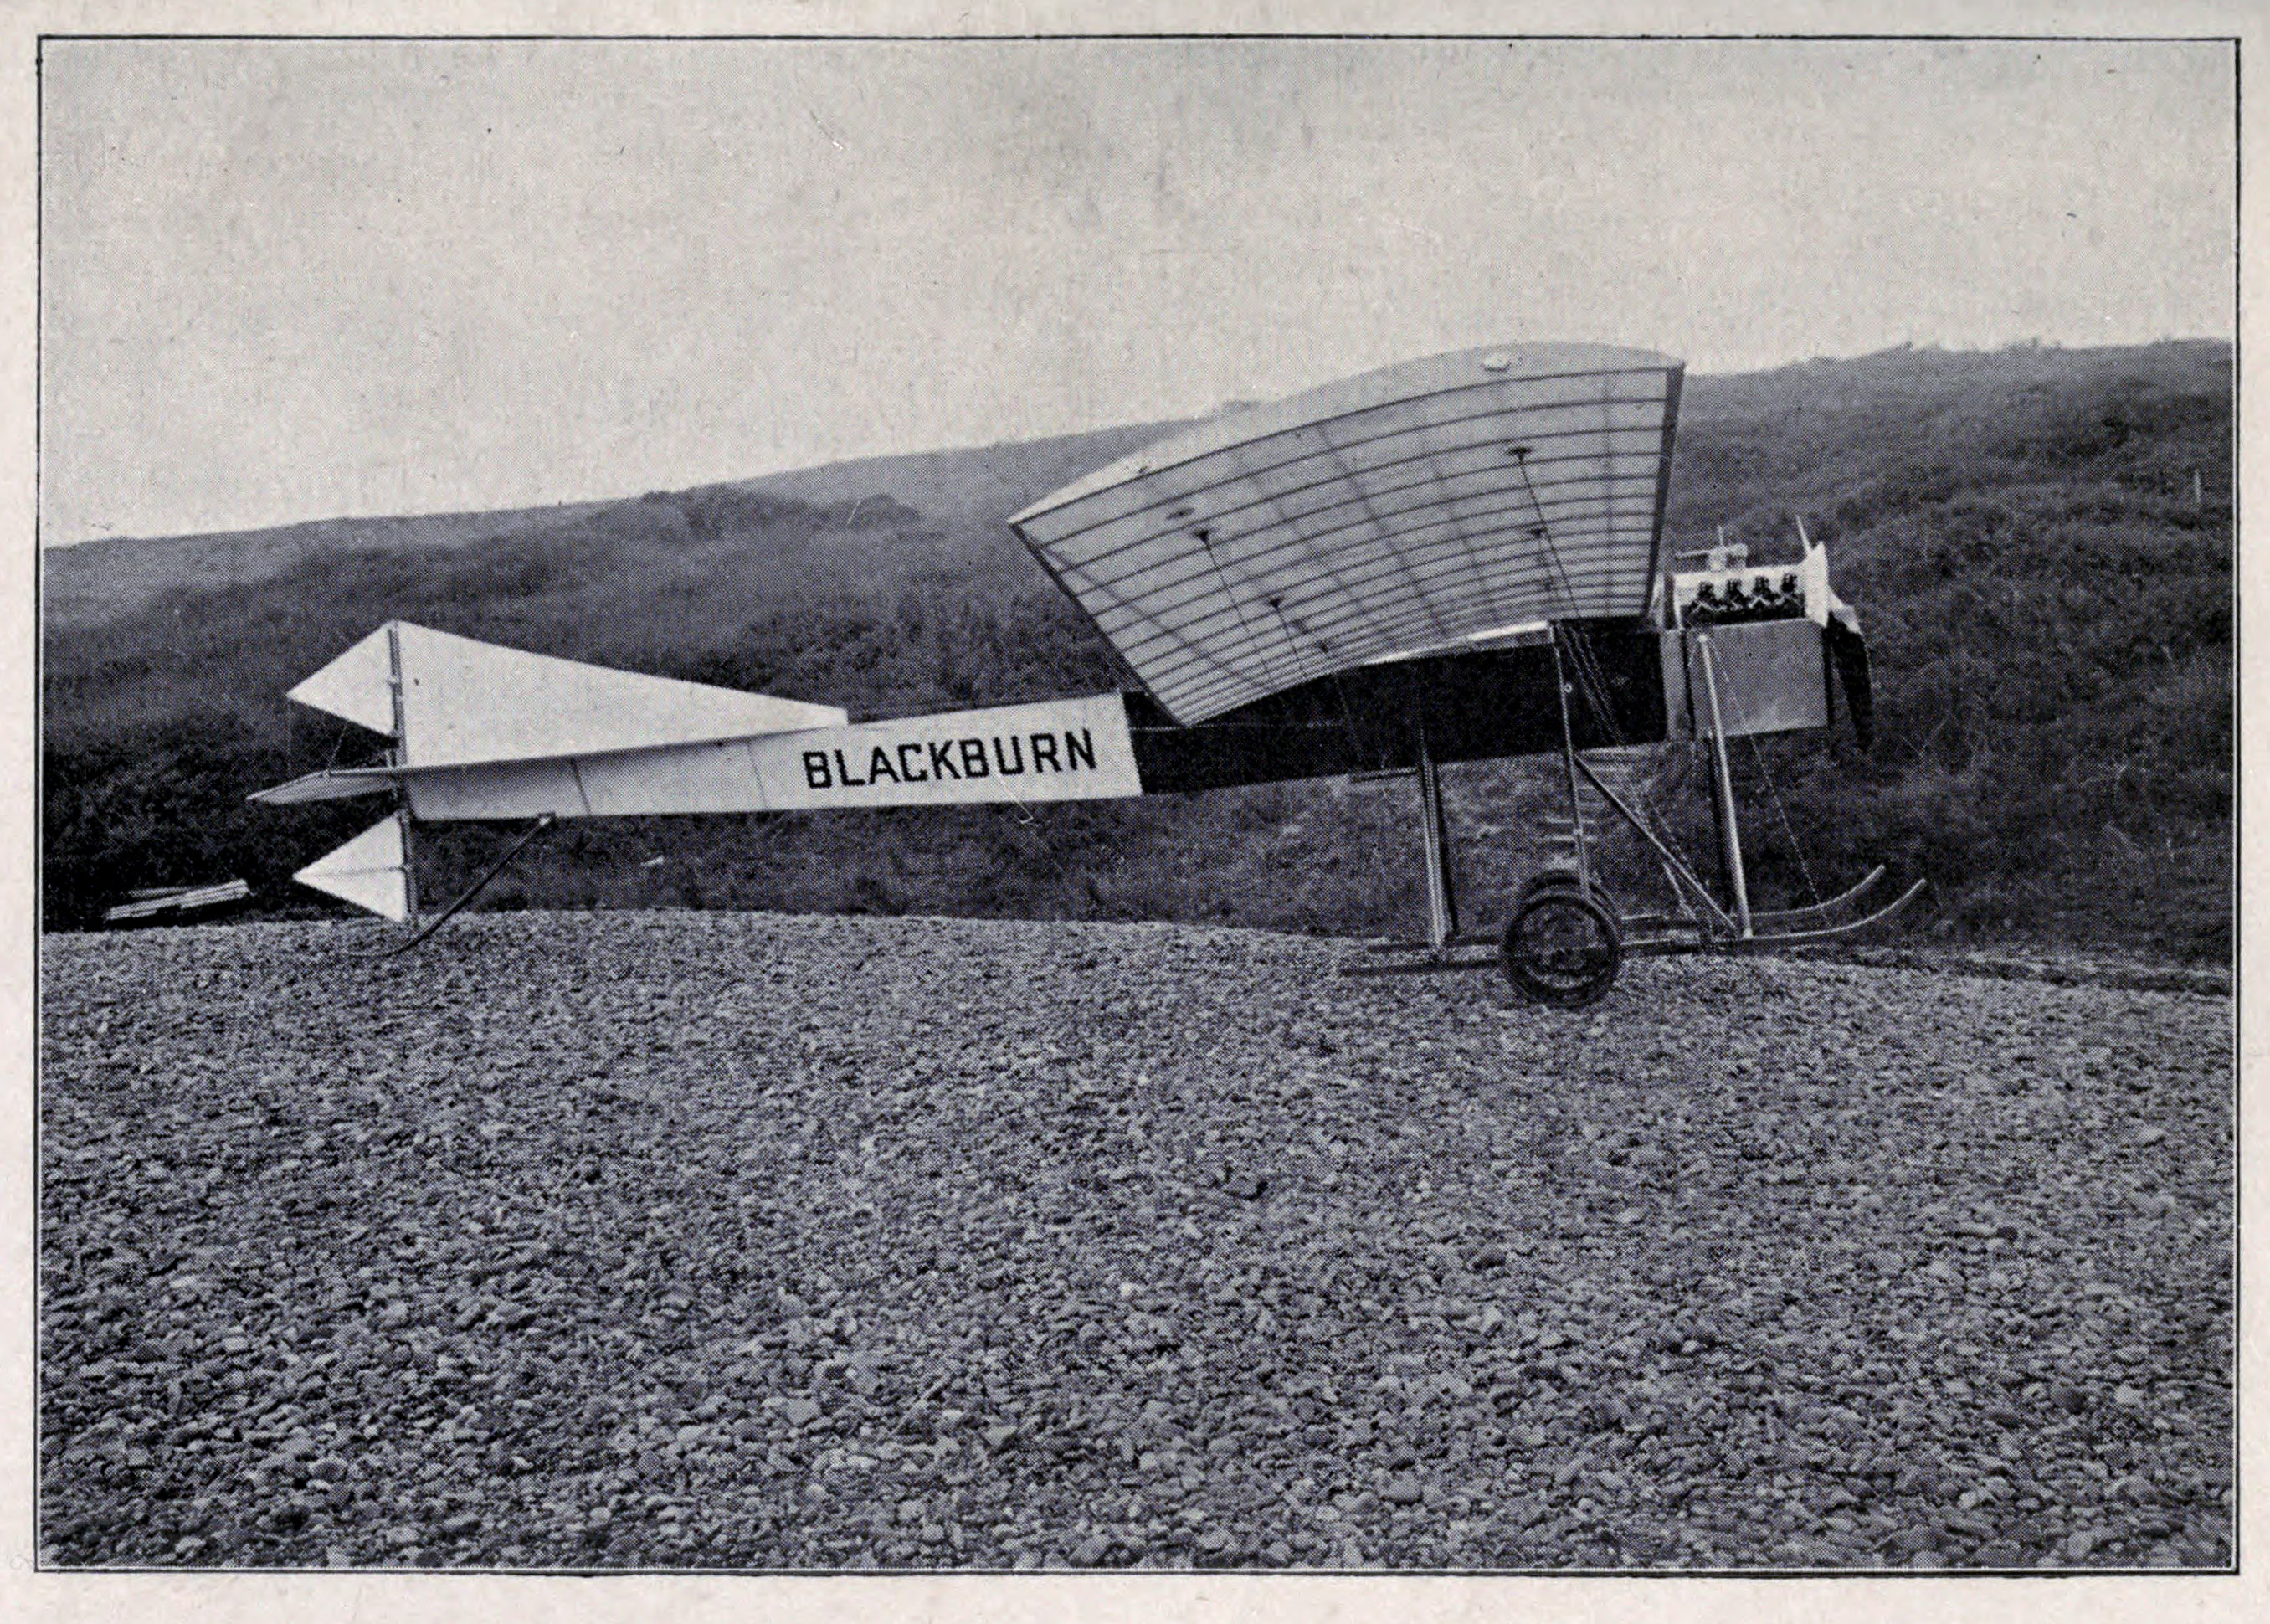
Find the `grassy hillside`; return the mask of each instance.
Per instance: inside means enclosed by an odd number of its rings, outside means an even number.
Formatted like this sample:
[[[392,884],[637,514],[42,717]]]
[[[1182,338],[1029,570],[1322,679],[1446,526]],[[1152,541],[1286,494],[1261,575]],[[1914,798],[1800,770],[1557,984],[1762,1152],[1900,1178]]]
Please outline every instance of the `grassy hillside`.
[[[1845,741],[1780,740],[1737,763],[1759,807],[1753,861],[1769,898],[1849,882],[1877,857],[1932,876],[1933,901],[1907,929],[1945,939],[2056,942],[2212,960],[2229,953],[2232,812],[2230,352],[2224,345],[2174,344],[2116,351],[1895,352],[1688,383],[1669,525],[1678,545],[1701,545],[1722,524],[1764,559],[1795,556],[1792,514],[1831,544],[1838,590],[1859,606],[1877,656],[1883,737],[1866,758]],[[1000,523],[1025,501],[1165,432],[1157,426],[1018,446],[872,461],[614,503],[443,520],[349,522],[238,537],[100,544],[48,560],[45,701],[46,919],[83,924],[125,887],[244,875],[273,908],[323,908],[286,877],[375,815],[370,805],[281,812],[245,806],[247,790],[372,748],[371,738],[282,703],[283,689],[389,616],[574,657],[845,705],[863,717],[1111,687],[1126,673]],[[1416,871],[1400,790],[1321,783],[1079,807],[679,820],[565,829],[496,901],[1220,919],[1326,931],[1406,923]],[[1524,825],[1546,788],[1531,767],[1460,768],[1450,787],[1479,913],[1530,862]],[[426,888],[443,894],[498,837],[470,829],[436,842]],[[1665,787],[1672,816],[1698,835],[1705,815],[1675,762]]]
[[[189,590],[268,582],[308,562],[352,552],[433,553],[571,532],[622,504],[602,501],[497,512],[319,521],[252,531],[108,540],[52,550],[44,557],[44,617],[51,633],[110,622]],[[754,478],[689,493],[714,505],[743,493],[816,507],[848,508],[850,523],[879,526],[895,501],[919,512],[923,523],[953,538],[981,553],[998,545],[1000,520],[1040,494],[1170,433],[1180,425],[1155,423],[992,448],[857,460]]]

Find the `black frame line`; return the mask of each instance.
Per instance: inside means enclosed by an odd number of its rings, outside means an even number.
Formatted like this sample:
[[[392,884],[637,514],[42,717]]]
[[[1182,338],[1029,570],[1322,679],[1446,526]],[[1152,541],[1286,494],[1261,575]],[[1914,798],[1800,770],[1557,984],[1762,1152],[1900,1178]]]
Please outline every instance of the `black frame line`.
[[[1220,31],[960,33],[314,33],[117,32],[42,32],[34,37],[34,167],[33,465],[33,526],[32,708],[41,738],[45,737],[43,482],[44,415],[44,267],[45,50],[49,43],[572,43],[986,44],[1115,41],[1144,44],[1235,41],[1295,46],[1309,42],[1375,43],[1776,44],[1798,47],[1861,44],[2227,45],[2230,53],[2234,132],[2244,129],[2243,37],[2235,33],[1628,33],[1223,30]],[[2038,1580],[2166,1577],[2168,1570],[2138,1565],[2076,1569],[1966,1572],[1802,1566],[1650,1568],[1573,1567],[1449,1567],[1419,1571],[1456,1576],[1766,1581],[1819,1579],[1969,1582],[1983,1576]],[[30,1056],[33,1212],[47,1211],[43,1173],[42,948],[38,908],[42,886],[44,756],[33,762],[33,822]],[[2244,390],[2244,159],[2233,141],[2231,445],[2235,467],[2243,467],[2246,420]],[[306,1573],[304,1568],[130,1564],[93,1570],[52,1565],[41,1555],[43,1498],[33,1494],[33,1572],[159,1576]],[[2231,719],[2234,738],[2244,738],[2244,571],[2232,569]],[[685,1567],[487,1567],[478,1571],[501,1576],[574,1577],[687,1574]],[[1650,576],[1658,575],[1681,367],[1673,374],[1656,504],[1656,552]],[[2230,1463],[2237,1487],[2230,1568],[2194,1576],[2237,1576],[2245,1524],[2240,1435],[2233,1430]],[[2232,891],[2234,986],[2244,986],[2244,886]],[[2234,875],[2242,870],[2244,774],[2236,778],[2229,859]],[[40,1437],[45,1339],[33,1335],[32,1437]],[[723,1568],[699,1571],[748,1576],[834,1577],[845,1569]],[[2230,1083],[2234,1141],[2245,1146],[2244,1095],[2235,1068]],[[2244,1235],[2243,1166],[2235,1161],[2229,1190],[2236,1235]],[[32,1299],[34,1332],[43,1318],[47,1294],[35,1238]],[[2245,1271],[2235,1268],[2230,1287],[2235,1323],[2245,1324]],[[1057,567],[1013,526],[1059,588],[1076,598]],[[2233,1001],[2234,1055],[2244,1055],[2243,1001]],[[2232,532],[2243,535],[2244,480],[2232,489]],[[1369,1565],[1352,1571],[1369,1576],[1409,1576],[1415,1570]],[[357,1566],[340,1572],[400,1576],[402,1568]],[[1246,1569],[1240,1577],[1275,1577],[1268,1570]],[[1005,1568],[986,1568],[986,1576],[1020,1576]],[[2244,1361],[2233,1366],[2236,1399]]]

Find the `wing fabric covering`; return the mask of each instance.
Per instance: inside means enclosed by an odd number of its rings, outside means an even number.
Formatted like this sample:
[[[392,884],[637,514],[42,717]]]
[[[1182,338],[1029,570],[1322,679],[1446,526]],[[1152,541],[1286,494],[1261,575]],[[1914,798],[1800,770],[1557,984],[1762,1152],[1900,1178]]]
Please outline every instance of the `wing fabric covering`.
[[[1530,345],[1459,352],[1384,369],[1274,404],[1224,416],[1092,474],[1018,514],[1010,523],[1178,723],[1193,724],[1317,678],[1391,656],[1455,647],[1496,628],[1542,619],[1636,618],[1646,612],[1658,568],[1662,509],[1683,364],[1651,352],[1576,345]]]

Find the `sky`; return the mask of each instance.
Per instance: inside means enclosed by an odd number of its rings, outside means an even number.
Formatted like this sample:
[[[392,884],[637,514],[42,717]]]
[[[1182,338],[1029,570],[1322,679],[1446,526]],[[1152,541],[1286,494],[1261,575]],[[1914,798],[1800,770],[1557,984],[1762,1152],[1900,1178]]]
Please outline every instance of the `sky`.
[[[320,518],[546,505],[731,479],[857,456],[978,445],[1203,413],[1421,355],[1487,344],[1571,338],[1667,350],[1703,374],[1914,345],[2118,344],[2232,334],[2235,107],[2229,47],[2175,42],[1052,41],[980,42],[48,41],[41,76],[41,536],[45,544],[253,528]]]

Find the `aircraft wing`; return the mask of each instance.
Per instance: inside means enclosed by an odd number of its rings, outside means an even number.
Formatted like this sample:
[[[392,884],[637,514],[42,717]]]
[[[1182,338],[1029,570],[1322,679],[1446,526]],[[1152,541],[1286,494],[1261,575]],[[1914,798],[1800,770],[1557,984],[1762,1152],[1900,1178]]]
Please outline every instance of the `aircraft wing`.
[[[1387,367],[1271,404],[1225,415],[1086,477],[1017,514],[1010,523],[1179,723],[1194,724],[1321,677],[1397,656],[1465,647],[1496,630],[1541,620],[1638,618],[1645,613],[1660,570],[1662,516],[1684,364],[1651,351],[1543,343],[1469,351]]]

